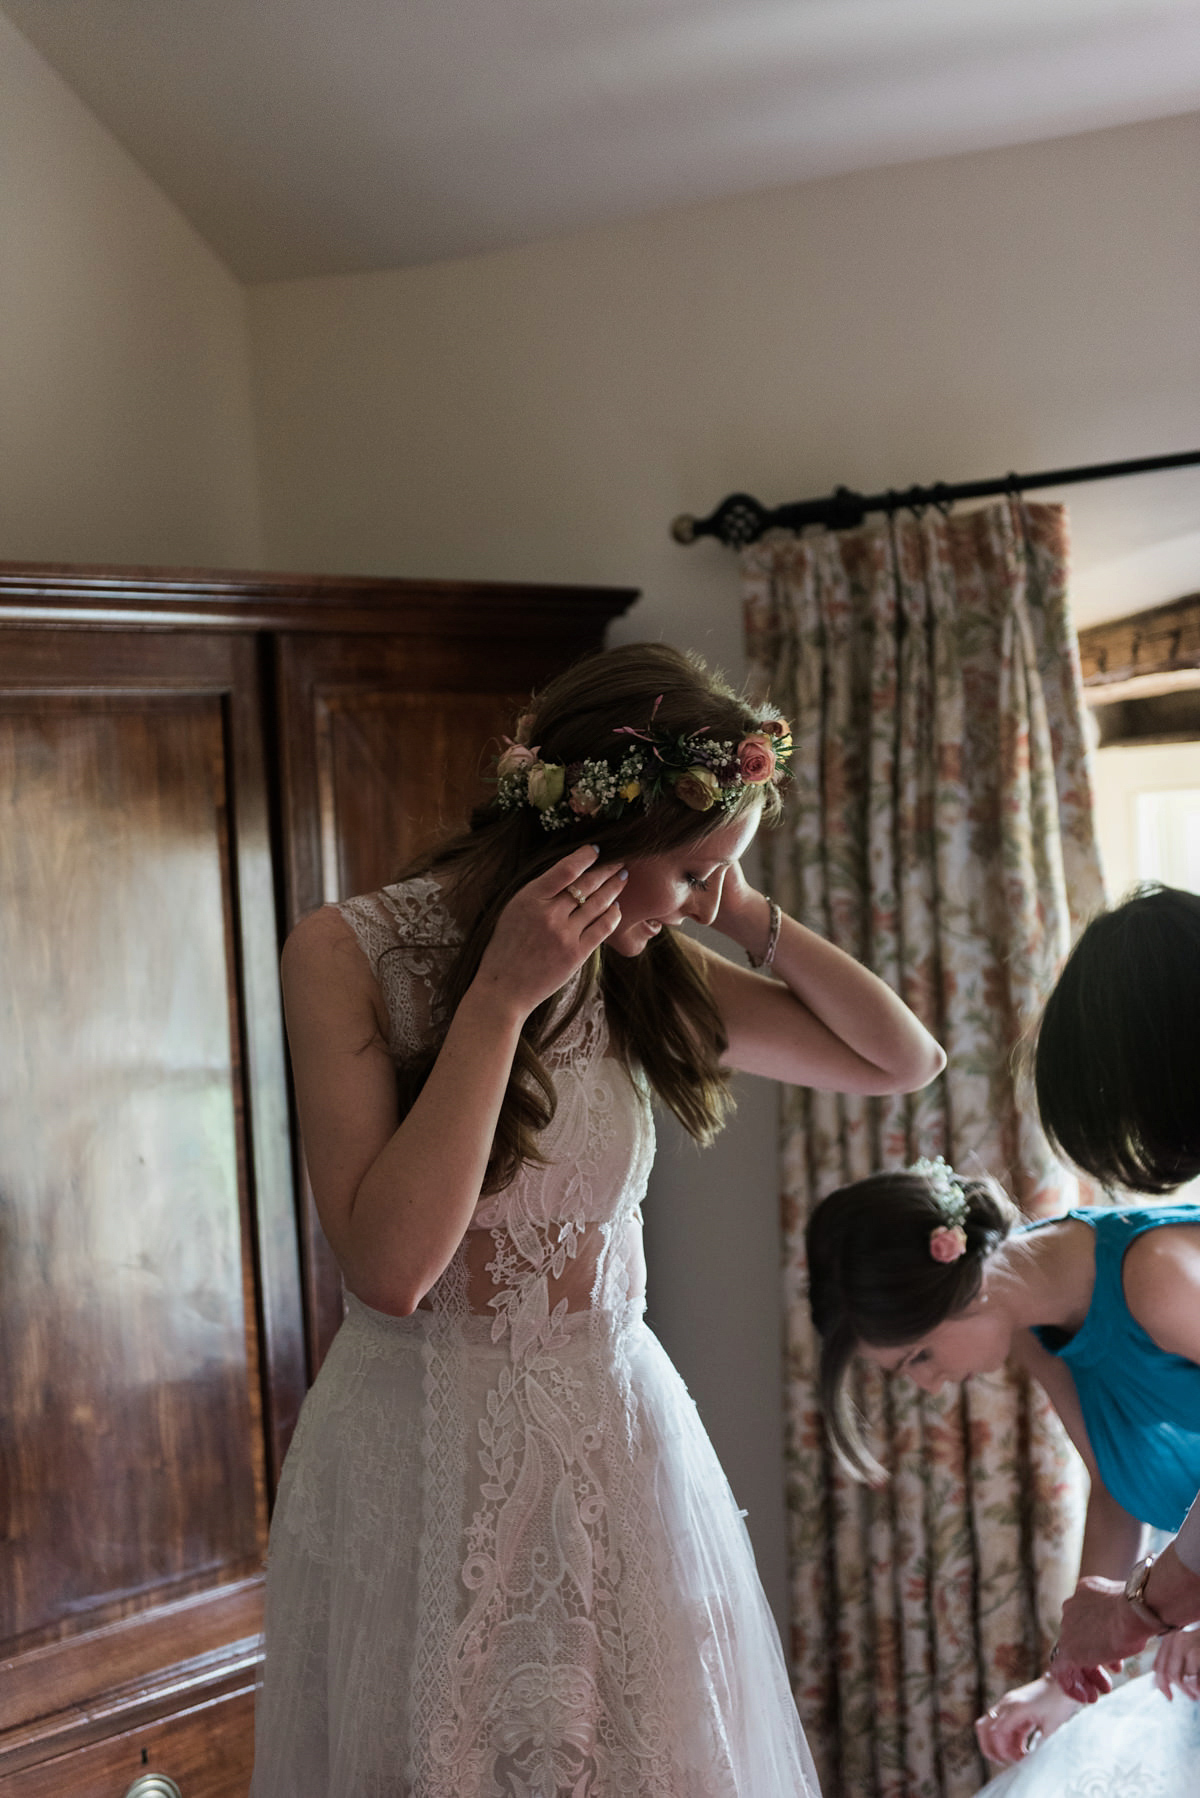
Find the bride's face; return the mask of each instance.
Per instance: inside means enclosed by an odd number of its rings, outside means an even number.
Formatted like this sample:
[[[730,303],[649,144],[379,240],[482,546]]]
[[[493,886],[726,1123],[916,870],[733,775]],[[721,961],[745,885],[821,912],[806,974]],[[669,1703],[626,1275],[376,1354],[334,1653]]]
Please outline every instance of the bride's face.
[[[995,1372],[1005,1363],[1011,1346],[1012,1328],[999,1307],[991,1303],[985,1289],[967,1309],[915,1341],[900,1347],[860,1346],[860,1354],[889,1373],[904,1373],[926,1391],[937,1392],[945,1382],[958,1383],[972,1374]]]
[[[718,912],[727,871],[744,854],[754,836],[760,818],[757,805],[748,814],[716,828],[697,843],[657,855],[628,860],[629,875],[620,899],[622,922],[608,939],[606,947],[628,957],[637,956],[664,926],[678,925],[687,918],[706,925],[713,922]]]

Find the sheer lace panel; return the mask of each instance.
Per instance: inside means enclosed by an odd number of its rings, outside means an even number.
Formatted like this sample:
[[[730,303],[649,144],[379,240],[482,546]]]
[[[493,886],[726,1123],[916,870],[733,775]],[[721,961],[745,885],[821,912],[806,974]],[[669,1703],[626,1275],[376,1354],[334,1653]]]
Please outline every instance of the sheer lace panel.
[[[640,1210],[618,1225],[561,1223],[516,1236],[505,1227],[469,1230],[456,1259],[452,1296],[440,1281],[421,1302],[422,1310],[463,1310],[496,1319],[493,1335],[498,1339],[509,1320],[519,1314],[535,1283],[539,1286],[547,1320],[561,1308],[568,1313],[582,1312],[598,1302],[610,1309],[643,1299],[646,1288]]]

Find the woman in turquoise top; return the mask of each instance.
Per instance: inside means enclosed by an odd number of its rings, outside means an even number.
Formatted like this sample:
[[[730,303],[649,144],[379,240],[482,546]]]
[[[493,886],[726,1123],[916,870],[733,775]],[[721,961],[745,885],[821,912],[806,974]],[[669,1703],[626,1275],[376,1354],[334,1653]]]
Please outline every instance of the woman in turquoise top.
[[[855,1476],[876,1482],[886,1476],[865,1445],[845,1381],[854,1357],[863,1356],[890,1373],[905,1373],[926,1391],[1015,1362],[1042,1384],[1088,1468],[1091,1482],[1080,1572],[1123,1581],[1137,1560],[1144,1524],[1175,1530],[1200,1486],[1200,1205],[1078,1210],[1030,1227],[993,1181],[956,1175],[940,1160],[852,1183],[816,1206],[807,1233],[810,1303],[821,1342],[820,1393],[832,1439],[842,1461]],[[982,1748],[993,1761],[1014,1761],[1081,1709],[1048,1675],[1006,1695],[976,1726]],[[1200,1782],[1200,1717],[1191,1704],[1176,1715],[1154,1694],[1172,1728],[1158,1742],[1181,1776],[1160,1789],[1192,1798]],[[1168,1636],[1159,1678],[1169,1698],[1173,1679],[1189,1698],[1200,1696],[1193,1663]],[[1112,1770],[1100,1723],[1126,1703],[1122,1692],[1082,1719],[1101,1782]],[[1027,1789],[1058,1798],[1055,1777]],[[1087,1793],[1123,1793],[1124,1785],[1096,1783]]]

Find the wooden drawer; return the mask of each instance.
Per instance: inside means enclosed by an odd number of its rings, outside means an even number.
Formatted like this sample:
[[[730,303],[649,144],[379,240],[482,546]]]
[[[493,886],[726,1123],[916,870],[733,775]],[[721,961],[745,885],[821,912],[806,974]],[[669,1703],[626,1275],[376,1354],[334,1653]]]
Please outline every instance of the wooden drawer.
[[[252,1678],[244,1688],[143,1726],[35,1764],[0,1779],[0,1798],[123,1798],[139,1778],[154,1771],[171,1777],[184,1798],[246,1798],[252,1770],[254,1691]]]

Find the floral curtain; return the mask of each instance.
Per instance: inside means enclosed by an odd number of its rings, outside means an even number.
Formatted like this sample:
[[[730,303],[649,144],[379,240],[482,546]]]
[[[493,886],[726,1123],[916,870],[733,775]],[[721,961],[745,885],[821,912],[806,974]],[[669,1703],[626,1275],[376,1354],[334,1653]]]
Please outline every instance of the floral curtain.
[[[775,533],[742,554],[751,684],[794,720],[796,750],[788,817],[764,847],[767,887],[790,911],[867,963],[897,989],[947,1048],[947,1072],[925,1092],[881,1101],[789,1090],[783,1117],[788,1492],[796,1695],[829,1798],[967,1798],[986,1778],[971,1723],[1002,1691],[1041,1670],[1078,1560],[1079,1468],[1040,1396],[1006,1371],[930,1399],[908,1383],[862,1373],[859,1397],[892,1482],[878,1493],[848,1481],[829,1454],[815,1398],[815,1347],[805,1294],[804,1225],[813,1202],[848,1179],[943,1152],[959,1169],[995,1174],[1030,1215],[1050,1215],[1075,1201],[1074,1181],[1054,1162],[1019,1086],[1014,1061],[1078,927],[1103,900],[1083,730],[1078,655],[1066,601],[1067,534],[1063,508],[1009,501],[961,516],[903,514],[847,532]]]

